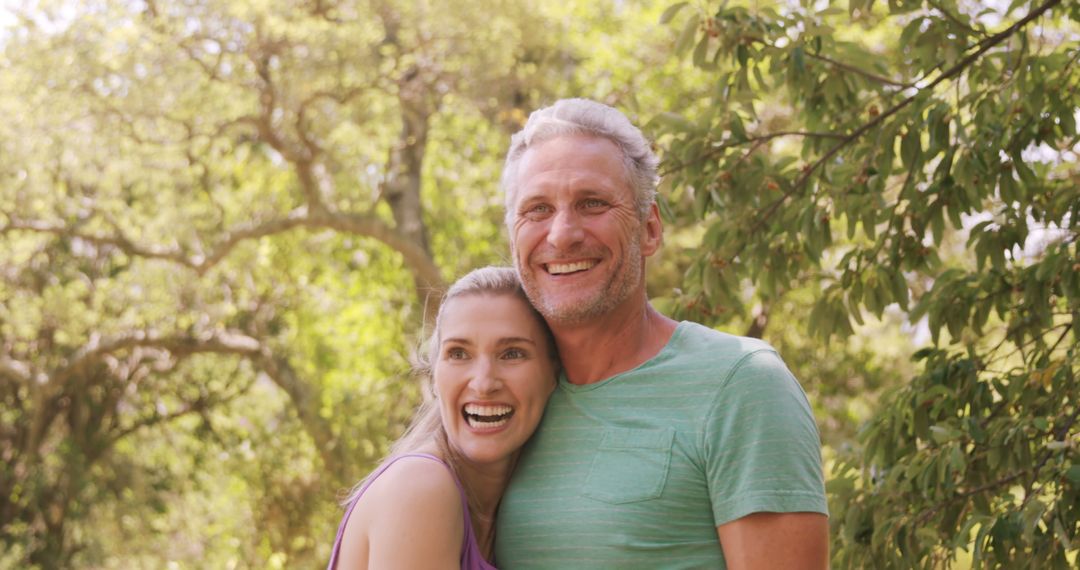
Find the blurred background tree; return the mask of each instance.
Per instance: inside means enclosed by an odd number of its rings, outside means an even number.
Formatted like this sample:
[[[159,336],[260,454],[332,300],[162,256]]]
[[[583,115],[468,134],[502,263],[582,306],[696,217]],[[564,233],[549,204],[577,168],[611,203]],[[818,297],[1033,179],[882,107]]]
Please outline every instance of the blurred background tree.
[[[767,339],[779,348],[811,396],[826,445],[835,563],[842,567],[946,566],[958,559],[1001,567],[1075,564],[1079,517],[1076,413],[1077,213],[1077,4],[1068,2],[889,1],[807,2],[545,2],[514,0],[150,2],[29,0],[9,3],[0,37],[0,545],[0,568],[288,568],[324,566],[340,512],[335,501],[382,457],[422,396],[407,372],[409,357],[437,303],[431,292],[476,265],[508,262],[497,177],[508,140],[534,108],[566,96],[592,97],[623,109],[656,140],[663,159],[666,248],[651,262],[649,291],[668,314]]]

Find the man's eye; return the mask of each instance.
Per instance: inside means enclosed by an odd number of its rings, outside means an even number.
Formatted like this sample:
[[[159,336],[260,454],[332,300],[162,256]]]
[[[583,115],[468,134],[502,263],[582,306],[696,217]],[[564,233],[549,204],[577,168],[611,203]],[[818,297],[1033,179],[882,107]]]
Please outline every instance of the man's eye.
[[[603,207],[607,205],[603,200],[592,198],[583,201],[583,206],[586,208],[599,208]]]
[[[536,204],[526,208],[524,213],[528,215],[545,215],[551,212],[552,210],[551,206],[544,204]]]
[[[526,357],[526,353],[519,348],[510,348],[503,352],[502,357],[504,359],[520,359]]]

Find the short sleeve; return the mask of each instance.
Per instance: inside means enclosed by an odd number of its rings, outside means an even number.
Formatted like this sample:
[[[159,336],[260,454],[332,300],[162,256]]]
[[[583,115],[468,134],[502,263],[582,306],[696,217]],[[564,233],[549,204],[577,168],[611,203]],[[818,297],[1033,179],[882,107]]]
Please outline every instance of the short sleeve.
[[[736,364],[722,384],[707,418],[702,445],[714,518],[717,526],[757,512],[813,512],[827,514],[819,433],[805,393],[779,356],[771,349],[762,349],[749,354]]]

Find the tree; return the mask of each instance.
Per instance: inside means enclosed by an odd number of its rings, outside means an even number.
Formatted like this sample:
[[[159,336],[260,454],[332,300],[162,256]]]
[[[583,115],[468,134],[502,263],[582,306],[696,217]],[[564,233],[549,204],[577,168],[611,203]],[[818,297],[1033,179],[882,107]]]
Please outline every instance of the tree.
[[[1076,316],[1080,313],[1078,141],[1080,5],[1054,0],[1016,1],[1007,6],[951,0],[851,0],[840,7],[835,2],[674,4],[662,16],[683,31],[674,49],[713,77],[715,87],[702,102],[679,114],[659,113],[651,123],[664,148],[666,214],[674,223],[702,228],[701,247],[671,305],[680,312],[723,321],[725,314],[745,314],[747,302],[771,307],[801,284],[818,288],[808,324],[821,340],[850,338],[867,319],[899,314],[929,331],[934,344],[915,353],[918,373],[885,397],[829,481],[836,564],[841,567],[924,567],[952,565],[963,551],[978,566],[1070,567],[1080,548],[1080,430]]]
[[[334,492],[356,480],[379,458],[420,395],[405,377],[407,354],[424,315],[433,316],[444,279],[495,255],[486,246],[456,247],[463,242],[497,244],[499,209],[493,161],[465,164],[449,152],[499,141],[542,86],[543,62],[521,66],[538,52],[554,52],[532,31],[549,29],[521,2],[494,0],[461,12],[453,2],[368,2],[36,3],[16,12],[21,24],[3,37],[0,77],[5,123],[0,128],[0,263],[0,401],[0,540],[14,565],[62,568],[104,555],[92,537],[96,512],[142,498],[161,507],[200,472],[197,460],[150,464],[137,445],[158,449],[149,435],[204,439],[208,448],[263,442],[251,474],[252,504],[282,511],[251,518],[271,544],[250,563],[299,565],[324,557],[326,529],[333,523]],[[248,418],[234,407],[240,402],[279,417],[287,436],[274,437],[265,417]],[[267,383],[286,399],[284,408],[267,404]],[[282,469],[276,454],[293,458],[306,469]],[[447,214],[439,208],[458,201],[475,203]],[[249,430],[235,429],[241,420],[256,424]]]

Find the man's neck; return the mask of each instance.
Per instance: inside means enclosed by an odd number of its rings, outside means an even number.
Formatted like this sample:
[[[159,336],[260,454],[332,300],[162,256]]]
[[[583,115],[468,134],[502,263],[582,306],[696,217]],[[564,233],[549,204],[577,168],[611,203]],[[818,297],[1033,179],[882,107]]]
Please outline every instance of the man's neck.
[[[632,369],[647,361],[660,352],[670,339],[678,323],[661,314],[645,301],[632,310],[615,311],[586,323],[573,325],[550,323],[556,341],[563,367],[570,382],[578,385],[595,383]]]

